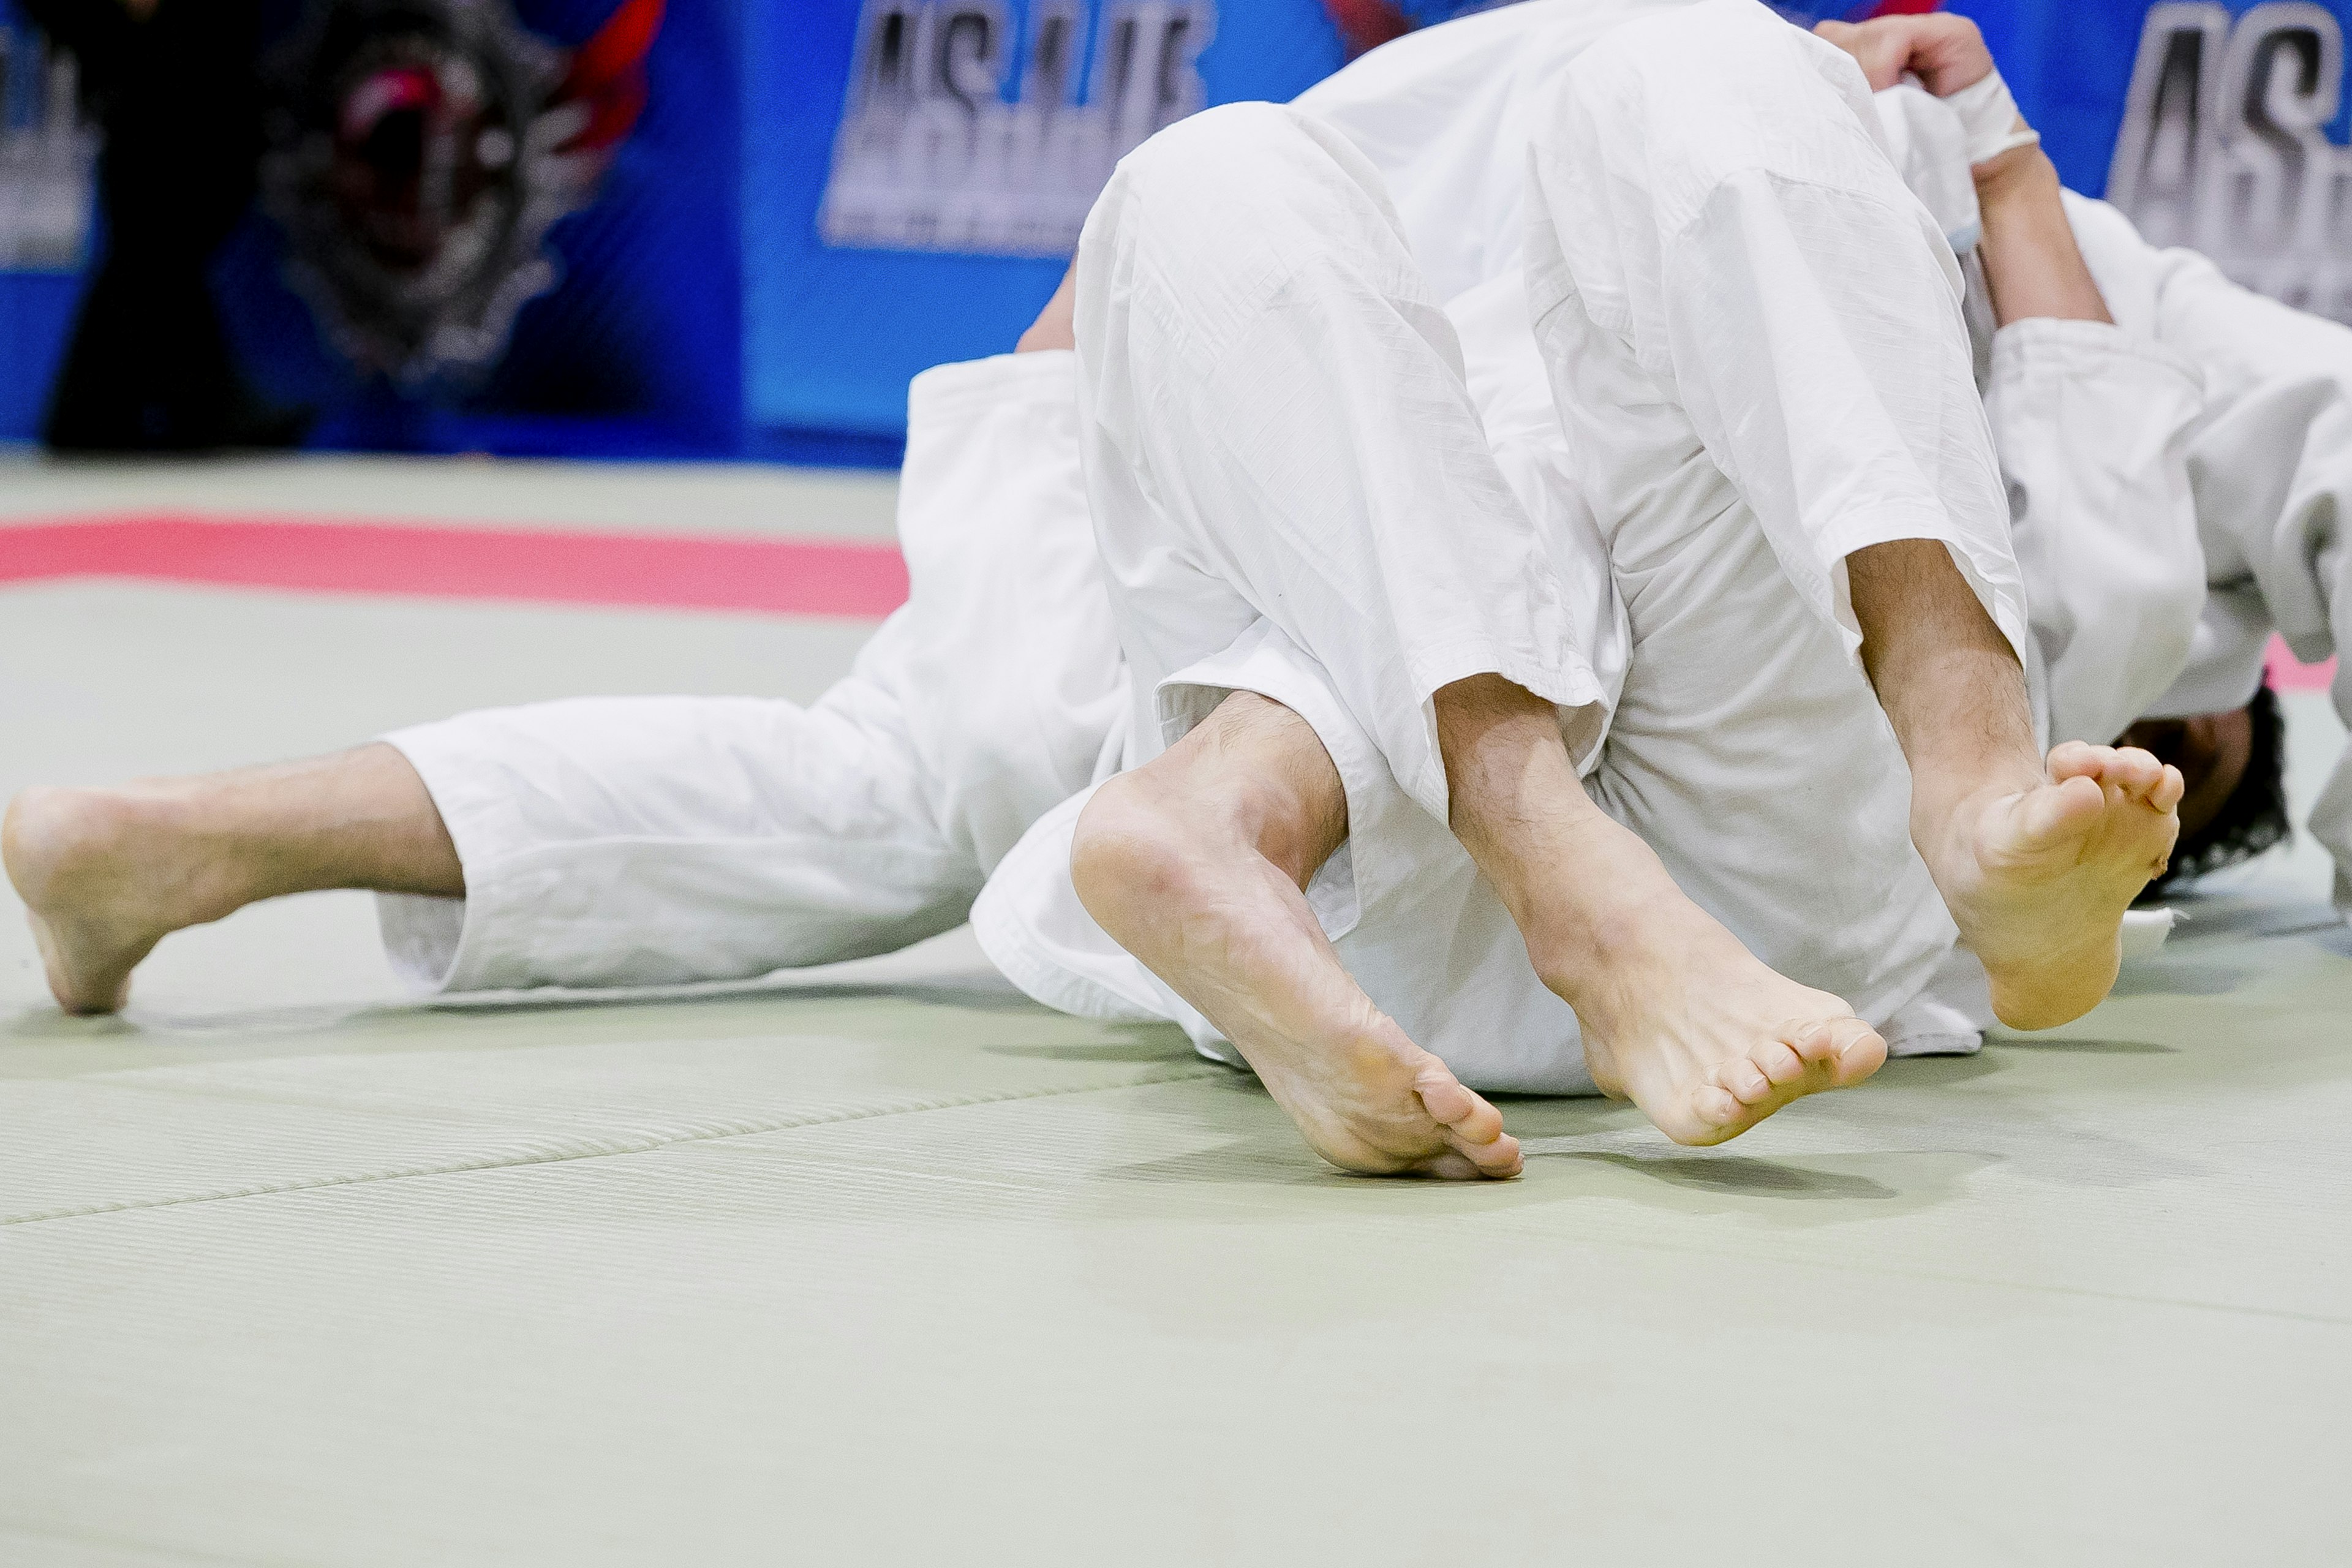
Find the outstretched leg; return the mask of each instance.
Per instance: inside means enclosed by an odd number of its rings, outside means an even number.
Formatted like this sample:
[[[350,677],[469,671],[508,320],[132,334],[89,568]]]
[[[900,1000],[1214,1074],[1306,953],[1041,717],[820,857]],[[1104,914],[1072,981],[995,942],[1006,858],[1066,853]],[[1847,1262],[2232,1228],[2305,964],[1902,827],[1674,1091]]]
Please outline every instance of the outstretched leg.
[[[1307,882],[1347,837],[1347,804],[1340,778],[1311,726],[1291,710],[1255,694],[1238,692],[1151,763],[1107,783],[1086,806],[1073,843],[1072,875],[1081,900],[1103,928],[1232,1039],[1317,1152],[1345,1170],[1460,1178],[1514,1176],[1521,1167],[1518,1149],[1494,1109],[1375,1006],[1343,968],[1303,894]]]
[[[2015,1028],[2049,1027],[2080,1016],[2106,995],[2119,970],[2121,917],[2143,888],[2165,868],[2178,833],[2181,775],[2143,750],[2068,743],[2040,758],[2019,660],[1938,542],[1902,540],[1861,550],[1848,560],[1853,607],[1864,631],[1863,661],[1913,768],[1912,835],[1968,943],[1989,970],[1996,1015]]]
[[[464,877],[453,842],[421,778],[395,747],[376,743],[320,759],[197,777],[138,781],[112,789],[30,789],[13,801],[0,827],[0,857],[30,916],[51,989],[68,1013],[105,1013],[122,1006],[132,970],[167,933],[222,918],[258,900],[318,889],[360,888],[455,898],[465,894]]]
[[[1715,1144],[1740,1133],[1802,1095],[1859,1084],[1885,1060],[1885,1042],[1839,998],[1790,981],[1755,959],[1732,934],[1684,895],[1649,846],[1586,797],[1560,738],[1555,709],[1516,686],[1491,675],[1448,685],[1434,698],[1455,831],[1509,909],[1539,974],[1578,1014],[1590,1073],[1604,1092],[1631,1099],[1669,1136],[1686,1144]]]

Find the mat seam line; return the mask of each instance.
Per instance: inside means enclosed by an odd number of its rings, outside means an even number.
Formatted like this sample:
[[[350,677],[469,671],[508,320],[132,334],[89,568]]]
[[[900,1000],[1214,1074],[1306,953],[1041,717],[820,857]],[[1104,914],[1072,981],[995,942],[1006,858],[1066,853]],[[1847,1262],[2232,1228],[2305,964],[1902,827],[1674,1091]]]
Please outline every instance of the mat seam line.
[[[0,1218],[0,1229],[110,1215],[436,1176],[637,1155],[683,1144],[727,1140],[811,1127],[1024,1100],[1037,1100],[1206,1079],[1230,1070],[1206,1064],[1146,1074],[1127,1082],[1039,1090],[1015,1090],[965,1097],[936,1103],[822,1113],[711,1131],[643,1139],[627,1146],[478,1160],[358,1175],[346,1175],[253,1186],[232,1191],[144,1200],[130,1200]]]

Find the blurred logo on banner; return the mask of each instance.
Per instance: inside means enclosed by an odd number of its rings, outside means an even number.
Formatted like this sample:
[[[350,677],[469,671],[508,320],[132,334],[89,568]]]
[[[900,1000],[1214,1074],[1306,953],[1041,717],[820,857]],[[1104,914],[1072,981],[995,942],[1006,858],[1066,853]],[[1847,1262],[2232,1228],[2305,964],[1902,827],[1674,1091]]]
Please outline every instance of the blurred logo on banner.
[[[866,0],[859,23],[849,91],[820,213],[820,230],[829,245],[1008,256],[1058,256],[1072,251],[1088,209],[1118,159],[1154,132],[1202,107],[1206,96],[1196,61],[1214,32],[1215,11],[1209,0],[1037,0],[1016,57],[1014,22],[999,0]],[[1090,32],[1096,37],[1091,71],[1084,68]]]
[[[2292,1],[2257,5],[2236,18],[2217,4],[2163,4],[2149,11],[2142,31],[2109,176],[2107,197],[2128,215],[2152,244],[2185,246],[2203,252],[2234,280],[2298,308],[2352,323],[2352,152],[2328,136],[2343,108],[2344,37],[2337,17],[2318,5]]]
[[[61,271],[79,268],[87,258],[93,216],[93,173],[100,134],[79,107],[78,69],[74,58],[53,46],[39,30],[20,21],[0,6],[0,270]]]
[[[265,204],[289,237],[288,275],[337,348],[359,367],[409,389],[477,375],[499,359],[520,306],[558,281],[545,242],[550,225],[591,202],[612,152],[628,133],[645,105],[644,59],[662,20],[663,0],[625,0],[593,37],[567,55],[522,28],[503,0],[315,0],[300,28],[273,58],[269,72],[281,97],[260,173]]]

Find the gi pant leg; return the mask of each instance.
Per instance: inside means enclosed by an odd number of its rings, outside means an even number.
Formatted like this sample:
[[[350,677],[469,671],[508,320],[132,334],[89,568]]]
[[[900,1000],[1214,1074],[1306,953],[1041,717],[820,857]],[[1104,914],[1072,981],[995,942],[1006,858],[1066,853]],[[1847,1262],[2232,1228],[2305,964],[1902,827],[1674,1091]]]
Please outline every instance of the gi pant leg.
[[[1499,673],[1559,706],[1572,738],[1589,743],[1604,691],[1584,652],[1596,636],[1594,606],[1572,598],[1496,465],[1470,396],[1455,330],[1425,287],[1377,172],[1353,144],[1307,114],[1274,105],[1239,104],[1208,110],[1158,134],[1122,162],[1090,216],[1079,247],[1076,325],[1089,496],[1118,633],[1137,681],[1139,763],[1183,732],[1198,715],[1181,699],[1154,696],[1183,667],[1228,647],[1262,619],[1319,661],[1410,796],[1444,823],[1446,790],[1428,700],[1439,687],[1480,673]]]
[[[462,901],[383,895],[379,907],[388,952],[405,977],[431,991],[636,985],[738,978],[895,950],[961,923],[986,875],[1033,820],[1114,765],[1126,709],[1125,678],[1099,586],[1078,468],[1070,354],[1040,353],[940,368],[916,381],[899,513],[913,594],[861,653],[851,675],[810,707],[756,698],[591,699],[475,713],[388,736],[421,773],[456,842],[468,889]]]
[[[1842,996],[1903,1052],[1973,1045],[1977,1001],[1962,963],[1953,1006],[1922,999],[1949,960],[1957,933],[1909,838],[1909,772],[1859,663],[1843,558],[1865,544],[1916,537],[1944,542],[1999,626],[2021,646],[2024,607],[1945,241],[1874,142],[1865,87],[1850,59],[1746,0],[1711,1],[1619,28],[1574,62],[1531,162],[1538,202],[1528,249],[1530,308],[1572,458],[1601,524],[1633,631],[1633,657],[1591,793],[1657,850],[1680,886],[1775,970]]]

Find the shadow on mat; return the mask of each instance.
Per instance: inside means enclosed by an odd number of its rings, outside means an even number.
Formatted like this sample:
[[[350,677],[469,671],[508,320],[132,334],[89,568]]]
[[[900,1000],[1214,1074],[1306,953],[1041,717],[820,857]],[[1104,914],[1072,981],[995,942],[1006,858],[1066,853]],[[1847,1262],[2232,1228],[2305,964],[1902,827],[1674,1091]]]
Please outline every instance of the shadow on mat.
[[[1906,1194],[1874,1178],[1746,1155],[1694,1153],[1654,1155],[1586,1150],[1530,1150],[1528,1159],[1562,1159],[1602,1163],[1684,1188],[1717,1194],[1775,1199],[1886,1202],[1902,1199]]]
[[[2233,993],[2255,973],[2248,966],[2205,961],[2184,960],[2168,963],[2153,963],[2126,966],[2110,994],[2114,998],[2150,995],[2220,995]]]
[[[2179,1048],[2157,1042],[2122,1039],[2021,1036],[1999,1037],[1987,1042],[1990,1048],[2041,1053],[2118,1056],[2168,1056],[2179,1054]]]
[[[1060,1016],[999,983],[977,978],[970,984],[915,981],[782,985],[759,982],[594,992],[553,990],[434,998],[412,1004],[309,1005],[195,1015],[161,1014],[133,1006],[106,1020],[112,1029],[92,1030],[102,1020],[74,1018],[41,1008],[26,1009],[8,1026],[7,1033],[23,1037],[77,1037],[94,1032],[173,1036],[308,1034],[335,1027],[428,1018],[470,1020],[583,1012],[621,1013],[661,1007],[710,1008],[879,1000],[1003,1015],[1028,1014],[1048,1018]]]
[[[1188,1060],[1215,1066],[1199,1056],[1181,1029],[1172,1025],[1107,1025],[1107,1032],[1121,1037],[1066,1045],[1019,1044],[995,1044],[979,1047],[983,1054],[1002,1058],[1061,1062],[1147,1063]]]

